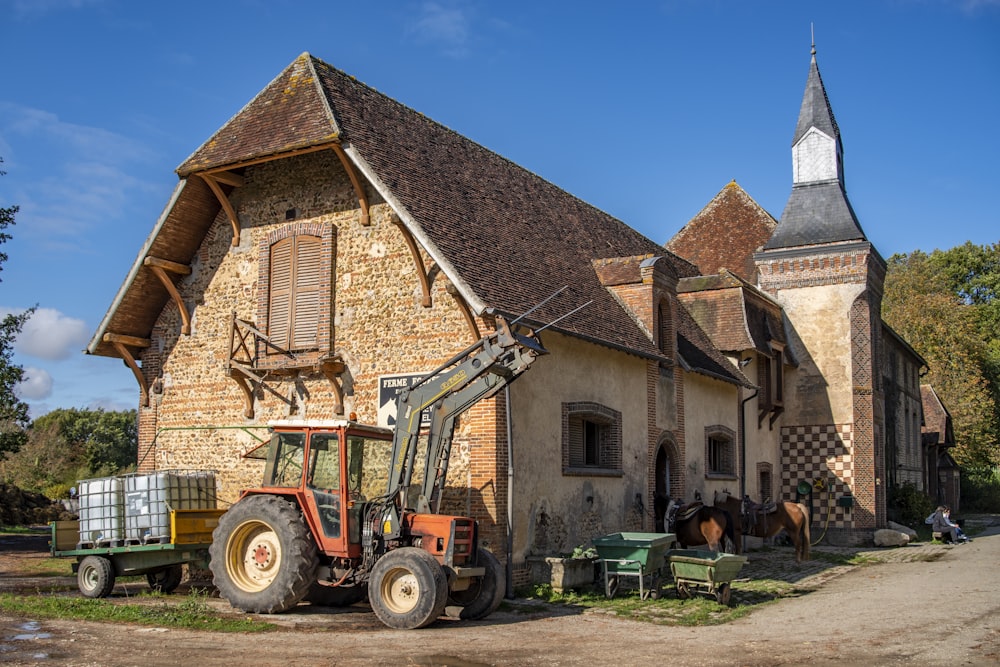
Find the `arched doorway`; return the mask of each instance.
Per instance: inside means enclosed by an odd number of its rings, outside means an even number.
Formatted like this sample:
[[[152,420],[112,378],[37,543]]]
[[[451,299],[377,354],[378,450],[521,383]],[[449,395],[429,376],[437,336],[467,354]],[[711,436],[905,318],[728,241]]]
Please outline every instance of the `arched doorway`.
[[[672,474],[677,468],[675,452],[677,446],[667,437],[663,437],[657,449],[654,466],[654,515],[655,519],[654,530],[658,532],[664,532],[664,517],[669,499],[672,491]]]

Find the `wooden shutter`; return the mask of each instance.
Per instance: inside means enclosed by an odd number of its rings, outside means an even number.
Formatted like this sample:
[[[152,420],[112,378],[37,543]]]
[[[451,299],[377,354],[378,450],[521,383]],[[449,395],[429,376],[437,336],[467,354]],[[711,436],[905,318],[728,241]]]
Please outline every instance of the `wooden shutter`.
[[[318,333],[320,314],[320,286],[322,274],[322,243],[320,237],[301,235],[280,240],[271,246],[269,296],[268,337],[272,345],[267,352],[274,354],[282,354],[286,351],[306,350],[318,347]]]
[[[321,261],[321,241],[318,237],[308,236],[298,236],[296,246],[295,277],[293,289],[293,316],[291,329],[292,341],[291,349],[297,350],[312,349],[318,347],[318,336],[320,301],[320,283],[322,270]]]
[[[568,454],[570,466],[581,466],[585,464],[585,454],[584,437],[583,420],[579,417],[571,416],[568,421]]]
[[[268,349],[268,353],[274,353],[288,348],[290,323],[292,315],[291,303],[292,291],[294,237],[279,241],[271,246],[270,257],[268,335],[271,345]]]

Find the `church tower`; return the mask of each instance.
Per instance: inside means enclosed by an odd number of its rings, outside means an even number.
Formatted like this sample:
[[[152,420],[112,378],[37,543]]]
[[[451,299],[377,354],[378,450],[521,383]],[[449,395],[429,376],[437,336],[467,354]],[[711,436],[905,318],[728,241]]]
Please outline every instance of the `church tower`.
[[[781,430],[782,496],[794,500],[806,482],[810,487],[815,522],[827,523],[831,538],[848,543],[870,539],[871,532],[886,525],[884,414],[880,367],[881,307],[886,263],[867,239],[848,199],[844,181],[843,144],[820,74],[813,45],[806,87],[792,143],[793,186],[785,208],[771,238],[754,256],[760,287],[784,307],[791,329],[789,342],[801,363],[785,393],[785,413]]]

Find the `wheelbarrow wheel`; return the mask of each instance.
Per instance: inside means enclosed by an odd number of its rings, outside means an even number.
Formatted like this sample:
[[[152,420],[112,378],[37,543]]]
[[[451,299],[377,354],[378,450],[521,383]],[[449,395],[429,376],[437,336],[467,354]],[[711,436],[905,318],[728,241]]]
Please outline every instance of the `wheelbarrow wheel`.
[[[661,596],[662,581],[659,575],[654,575],[652,578],[650,591],[649,592],[649,597],[655,600],[660,598]]]
[[[676,586],[677,598],[684,600],[691,598],[691,593],[688,584],[684,582],[677,582]]]
[[[721,583],[715,593],[715,596],[719,604],[724,605],[728,605],[731,598],[731,585],[728,583]]]

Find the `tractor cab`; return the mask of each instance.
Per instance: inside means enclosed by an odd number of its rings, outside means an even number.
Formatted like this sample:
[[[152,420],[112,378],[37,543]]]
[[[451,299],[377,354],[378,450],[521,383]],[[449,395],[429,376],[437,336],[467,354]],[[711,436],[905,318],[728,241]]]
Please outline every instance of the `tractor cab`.
[[[392,448],[392,430],[343,419],[332,420],[278,421],[270,423],[272,434],[263,454],[266,462],[261,488],[248,490],[242,495],[267,494],[280,495],[293,499],[300,508],[321,552],[329,556],[355,558],[362,554],[361,513],[363,503],[385,494],[385,480]]]

